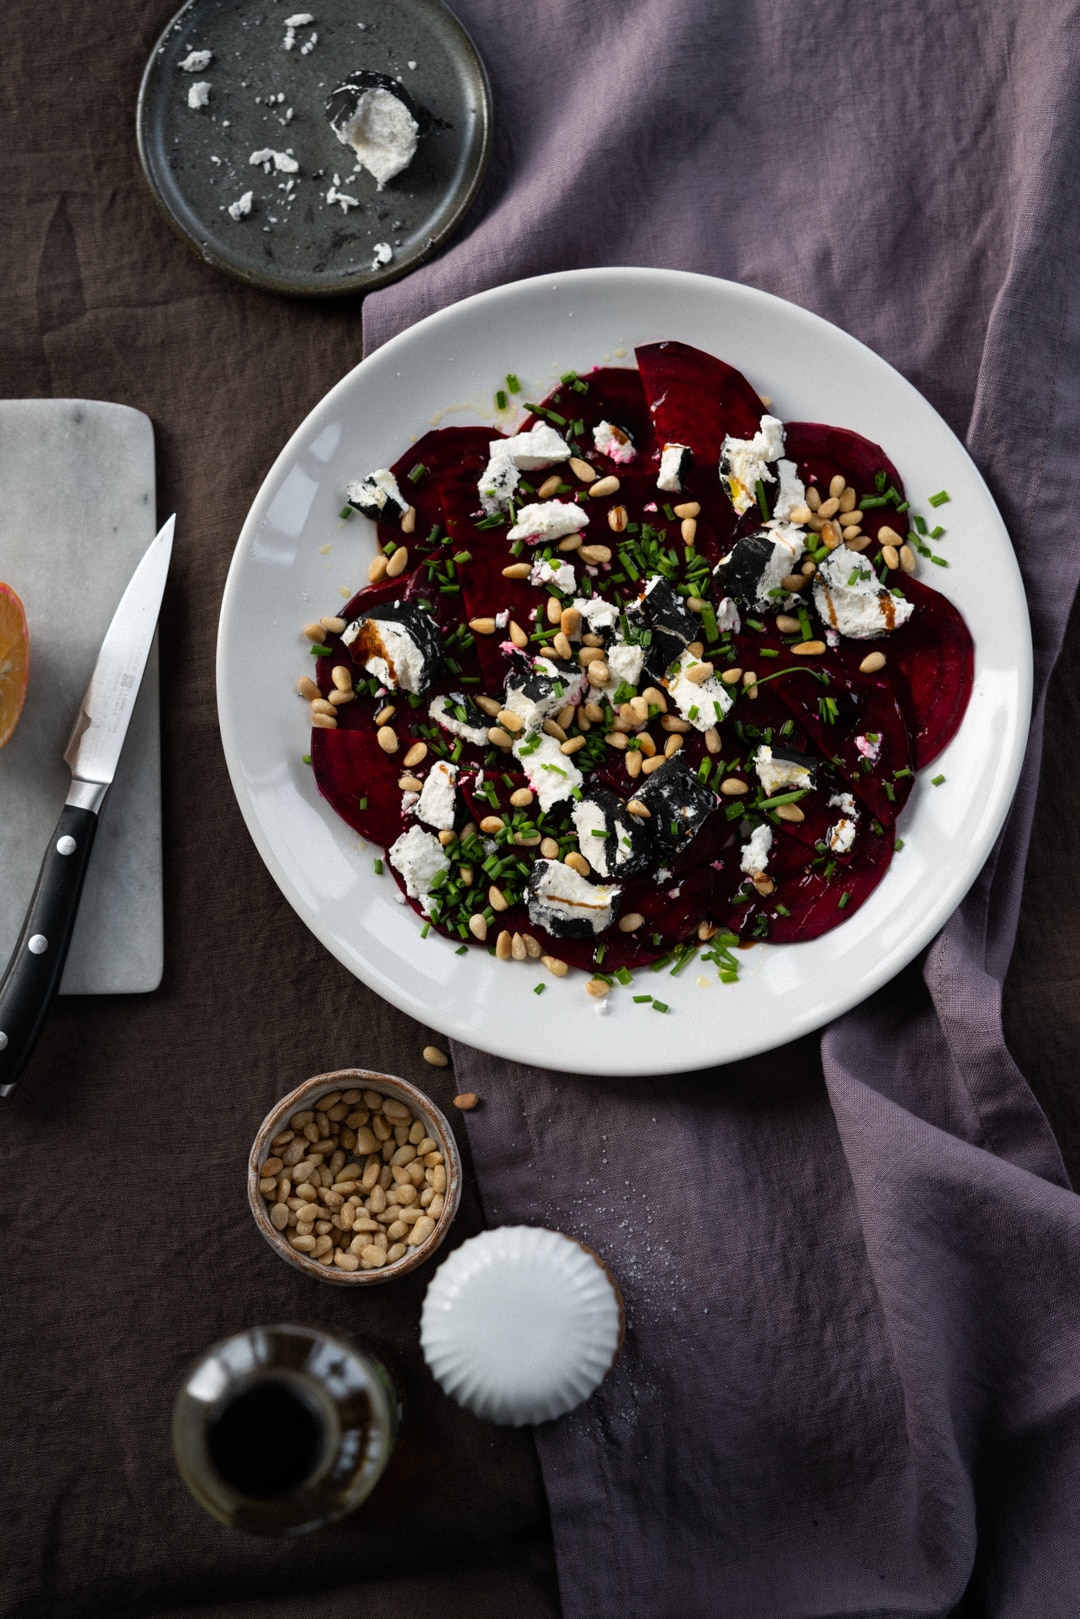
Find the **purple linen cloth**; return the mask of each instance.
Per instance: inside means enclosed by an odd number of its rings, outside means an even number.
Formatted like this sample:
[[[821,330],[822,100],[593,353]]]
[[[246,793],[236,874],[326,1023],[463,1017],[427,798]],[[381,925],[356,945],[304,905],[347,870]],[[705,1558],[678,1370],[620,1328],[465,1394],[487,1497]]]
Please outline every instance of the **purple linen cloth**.
[[[1078,580],[1076,444],[1080,441],[1080,323],[1071,289],[1080,212],[1080,38],[1077,7],[1064,0],[986,0],[943,6],[849,0],[666,0],[506,6],[494,0],[456,0],[491,70],[498,118],[493,168],[463,236],[436,262],[366,301],[368,350],[437,307],[517,277],[600,263],[664,265],[726,276],[789,298],[850,330],[910,377],[965,439],[1005,515],[1025,577],[1035,635],[1036,697],[1031,746],[1015,806],[995,852],[966,901],[922,959],[820,1037],[705,1074],[616,1082],[513,1065],[456,1047],[458,1083],[485,1099],[468,1124],[488,1220],[540,1222],[578,1235],[602,1254],[623,1282],[630,1326],[623,1357],[599,1394],[575,1415],[537,1430],[568,1619],[852,1615],[1071,1616],[1080,1611],[1080,1212],[1049,1129],[1001,1038],[1000,995],[1014,934],[1038,772],[1044,696]]]

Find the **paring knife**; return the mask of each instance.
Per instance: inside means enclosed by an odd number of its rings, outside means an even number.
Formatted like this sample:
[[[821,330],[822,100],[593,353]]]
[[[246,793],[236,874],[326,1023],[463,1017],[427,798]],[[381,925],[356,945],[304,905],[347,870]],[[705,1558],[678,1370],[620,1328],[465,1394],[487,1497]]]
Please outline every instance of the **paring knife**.
[[[169,518],[143,555],[121,599],[106,634],[64,755],[72,773],[72,784],[45,856],[18,942],[0,984],[0,1099],[11,1094],[30,1056],[61,981],[100,814],[118,764],[154,636],[170,562],[176,516]]]

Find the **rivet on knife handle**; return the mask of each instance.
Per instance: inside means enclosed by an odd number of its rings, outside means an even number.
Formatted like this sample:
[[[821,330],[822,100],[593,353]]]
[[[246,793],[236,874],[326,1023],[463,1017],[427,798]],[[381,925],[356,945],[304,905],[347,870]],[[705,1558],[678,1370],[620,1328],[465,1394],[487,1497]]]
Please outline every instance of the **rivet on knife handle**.
[[[98,821],[97,813],[90,809],[67,803],[62,812],[44,858],[22,931],[0,986],[0,1098],[10,1094],[25,1067],[59,987],[71,939]]]

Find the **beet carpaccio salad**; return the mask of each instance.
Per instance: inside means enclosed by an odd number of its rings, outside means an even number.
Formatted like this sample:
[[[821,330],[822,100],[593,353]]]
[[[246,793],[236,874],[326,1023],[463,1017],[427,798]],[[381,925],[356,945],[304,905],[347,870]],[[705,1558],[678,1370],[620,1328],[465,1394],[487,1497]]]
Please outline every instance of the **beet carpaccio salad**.
[[[389,869],[423,926],[506,959],[541,961],[556,977],[583,968],[596,997],[644,966],[680,968],[699,950],[727,982],[737,977],[737,945],[810,940],[848,919],[880,883],[897,845],[895,827],[915,779],[957,731],[973,685],[973,641],[957,609],[918,575],[944,530],[911,513],[899,475],[881,448],[845,428],[778,420],[741,372],[696,348],[669,340],[636,349],[637,365],[569,375],[506,436],[484,425],[430,430],[391,467],[374,469],[347,488],[346,501],[378,524],[379,547],[366,586],[338,613],[307,627],[316,674],[299,682],[312,707],[311,762],[320,793],[352,828],[385,850]]]

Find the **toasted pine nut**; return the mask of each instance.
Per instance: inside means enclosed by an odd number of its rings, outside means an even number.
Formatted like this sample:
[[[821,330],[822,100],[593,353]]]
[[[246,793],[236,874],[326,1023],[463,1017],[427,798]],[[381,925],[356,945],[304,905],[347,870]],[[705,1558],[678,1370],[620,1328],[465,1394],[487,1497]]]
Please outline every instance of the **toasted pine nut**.
[[[531,789],[524,787],[518,789],[513,792],[510,798],[510,802],[513,807],[520,808],[526,807],[532,804],[534,800],[534,795]]]
[[[335,689],[328,694],[328,700],[335,708],[344,706],[355,700],[357,694],[353,691],[344,691]]]
[[[452,1105],[462,1111],[471,1111],[478,1105],[479,1099],[476,1093],[462,1093],[456,1096],[452,1100]]]
[[[559,958],[549,955],[540,957],[543,965],[556,977],[565,977],[569,970],[568,964]]]
[[[571,606],[562,608],[560,615],[559,622],[561,633],[571,639],[578,633],[581,623],[581,614],[577,608]]]
[[[548,859],[558,859],[559,853],[559,846],[555,839],[548,837],[544,837],[541,842],[540,847],[541,854]]]
[[[610,680],[610,672],[608,664],[600,659],[595,659],[586,666],[587,676],[591,685],[598,687],[606,685]]]
[[[784,577],[782,581],[783,588],[793,593],[798,592],[805,588],[808,582],[807,578],[801,574],[791,574]]]
[[[313,715],[333,715],[335,711],[333,705],[327,700],[320,696],[313,699],[310,706]]]
[[[531,564],[527,562],[516,562],[501,570],[503,577],[514,579],[523,579],[528,578],[531,572]]]
[[[470,916],[468,925],[470,933],[477,939],[482,942],[487,939],[488,924],[482,913],[477,912]]]
[[[537,499],[544,501],[550,500],[558,491],[562,482],[561,476],[556,473],[548,477],[540,486],[537,491]]]
[[[807,504],[803,504],[793,508],[790,513],[790,520],[793,524],[804,526],[809,523],[813,515],[811,507]]]
[[[386,577],[395,578],[401,575],[408,568],[409,558],[408,548],[404,546],[398,546],[388,560]]]
[[[728,777],[721,782],[719,790],[722,796],[732,797],[743,796],[750,790],[747,783],[733,777]]]
[[[572,659],[573,651],[569,640],[566,635],[560,630],[552,640],[551,649],[557,658],[564,661]]]
[[[511,621],[509,625],[509,636],[514,645],[520,649],[526,648],[528,642],[528,638],[526,634],[519,625],[515,621]]]
[[[914,574],[917,568],[917,562],[915,553],[909,544],[904,544],[899,551],[899,559],[901,568],[905,573]]]
[[[642,765],[642,774],[650,775],[660,768],[663,764],[667,762],[664,754],[659,754],[654,757],[645,759]]]
[[[406,534],[410,534],[415,531],[416,517],[417,515],[415,507],[410,505],[402,514],[400,521],[400,531]]]
[[[380,552],[371,561],[368,568],[369,583],[379,583],[385,578],[387,571],[387,558]]]
[[[494,815],[489,815],[482,819],[479,826],[480,831],[488,835],[495,835],[504,829],[505,823],[502,817]]]
[[[661,729],[668,733],[674,733],[687,734],[691,728],[690,723],[679,716],[671,714],[664,714],[660,720]]]
[[[629,516],[625,506],[617,505],[609,509],[607,516],[608,527],[614,532],[621,533],[626,529],[629,521]]]
[[[561,752],[568,755],[575,753],[586,745],[588,738],[583,735],[577,735],[569,738],[560,745]]]
[[[799,619],[787,614],[778,614],[775,620],[776,629],[782,634],[799,634],[801,627]]]
[[[511,955],[514,960],[521,961],[527,959],[527,952],[524,941],[520,933],[516,932],[512,935],[511,944]]]
[[[495,633],[496,626],[494,617],[479,617],[469,620],[469,628],[474,634],[491,635]]]
[[[513,746],[513,738],[507,731],[500,727],[491,727],[487,733],[488,740],[495,746],[507,751]]]
[[[501,711],[502,703],[498,700],[486,695],[478,695],[473,700],[478,708],[483,712],[491,717],[495,716]]]
[[[592,997],[596,999],[603,999],[610,993],[610,986],[602,979],[592,978],[586,984],[586,992]]]
[[[883,668],[886,662],[886,656],[881,651],[873,651],[866,656],[859,665],[860,671],[866,674],[872,674]]]
[[[714,674],[714,665],[710,662],[704,661],[693,665],[685,670],[685,678],[691,683],[701,685]]]
[[[590,485],[588,492],[590,497],[601,498],[616,494],[620,488],[620,481],[614,474],[598,479]]]
[[[389,724],[396,712],[394,705],[388,704],[381,709],[375,716],[374,723],[378,726]]]
[[[492,884],[488,890],[488,902],[492,910],[498,912],[502,912],[508,909],[508,902],[502,892],[496,885]]]
[[[638,744],[638,748],[643,755],[650,758],[654,756],[657,751],[656,744],[651,735],[646,732],[642,732],[637,738]]]
[[[832,518],[839,509],[839,501],[837,497],[830,497],[818,506],[817,514],[820,518],[826,520]]]
[[[499,727],[515,735],[524,728],[524,722],[520,715],[510,709],[501,709],[497,716]]]
[[[861,534],[853,534],[852,537],[845,540],[848,549],[858,553],[864,552],[871,542],[869,535]]]
[[[834,550],[842,544],[843,536],[839,525],[833,520],[828,520],[824,525],[822,531],[822,538],[828,549]]]
[[[807,657],[818,656],[826,653],[826,644],[819,640],[808,640],[790,647],[789,652],[793,655]]]
[[[312,622],[304,626],[303,633],[308,639],[314,643],[322,643],[325,635],[325,631],[320,623]]]
[[[703,657],[704,651],[704,644],[699,640],[689,643],[686,649],[692,657],[699,659]]]
[[[604,739],[605,743],[609,746],[622,750],[626,749],[628,745],[628,741],[626,733],[613,731],[605,734]]]
[[[628,750],[625,755],[625,766],[627,773],[632,780],[636,779],[642,772],[643,760],[642,754],[636,750]]]
[[[432,1066],[441,1067],[447,1067],[450,1060],[448,1055],[439,1048],[432,1045],[428,1045],[423,1048],[423,1059]]]
[[[686,518],[681,521],[680,530],[682,541],[688,548],[693,547],[696,539],[697,522],[695,518]]]
[[[839,501],[845,490],[846,486],[846,480],[842,474],[835,474],[830,482],[829,489],[829,495]]]
[[[580,533],[574,533],[567,536],[558,542],[557,548],[560,553],[568,553],[578,551],[582,548],[584,542]]]
[[[542,727],[544,734],[550,736],[561,743],[567,739],[567,733],[557,721],[552,719],[548,719],[543,722]]]
[[[598,473],[589,463],[578,457],[571,457],[568,463],[569,468],[581,483],[591,484],[597,479]]]
[[[694,519],[700,515],[701,508],[699,502],[691,501],[675,505],[673,509],[675,516],[680,519]]]
[[[683,737],[678,734],[672,734],[665,744],[663,751],[665,758],[672,758],[683,746]]]
[[[815,513],[820,507],[821,503],[821,495],[815,486],[810,486],[806,491],[805,499],[807,507]]]
[[[904,543],[903,537],[889,525],[882,525],[878,531],[877,538],[880,544],[894,546],[898,548]]]
[[[403,761],[404,766],[411,769],[417,766],[428,756],[428,745],[420,740],[411,746],[405,755]]]
[[[620,931],[627,933],[635,931],[644,924],[644,916],[637,912],[630,912],[619,918],[617,925]]]
[[[320,619],[320,623],[325,631],[332,634],[342,634],[346,626],[346,622],[343,618],[336,616],[324,616]]]
[[[304,698],[310,701],[317,698],[321,695],[317,683],[308,676],[301,676],[297,683],[297,692]]]
[[[899,553],[896,547],[890,544],[882,546],[881,555],[887,567],[891,570],[896,570],[899,566]]]
[[[853,512],[857,504],[858,497],[855,489],[851,485],[846,485],[840,495],[840,509],[841,513],[848,513]]]
[[[583,855],[576,851],[570,851],[564,857],[564,863],[569,867],[583,876],[589,876],[591,869],[588,862]]]
[[[445,848],[457,840],[457,833],[451,829],[440,829],[437,835],[440,842]]]
[[[730,686],[738,684],[743,678],[743,670],[736,666],[722,671],[720,678],[723,683]]]
[[[711,755],[719,754],[721,747],[721,741],[719,732],[716,727],[709,727],[704,734],[704,739],[707,751]]]
[[[796,803],[781,804],[776,808],[775,813],[779,819],[791,823],[801,823],[805,818],[804,812]]]
[[[422,790],[423,784],[422,780],[410,774],[404,774],[399,778],[398,785],[400,790],[418,792]]]
[[[610,562],[612,558],[612,552],[608,546],[601,544],[590,544],[581,546],[579,553],[582,560],[590,566],[599,566]]]
[[[495,948],[496,958],[502,960],[507,960],[511,959],[512,945],[511,934],[506,930],[502,930],[498,935]]]

